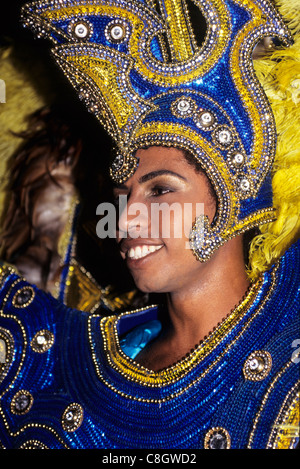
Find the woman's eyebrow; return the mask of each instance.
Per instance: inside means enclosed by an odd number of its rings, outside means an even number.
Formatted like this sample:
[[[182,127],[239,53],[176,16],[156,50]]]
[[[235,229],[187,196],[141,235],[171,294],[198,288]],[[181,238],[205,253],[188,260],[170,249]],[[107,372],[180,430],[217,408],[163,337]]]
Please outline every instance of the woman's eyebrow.
[[[153,171],[146,174],[140,177],[138,181],[140,183],[144,183],[161,175],[170,175],[175,176],[185,181],[187,180],[185,177],[175,172],[170,170],[163,169],[161,170]]]

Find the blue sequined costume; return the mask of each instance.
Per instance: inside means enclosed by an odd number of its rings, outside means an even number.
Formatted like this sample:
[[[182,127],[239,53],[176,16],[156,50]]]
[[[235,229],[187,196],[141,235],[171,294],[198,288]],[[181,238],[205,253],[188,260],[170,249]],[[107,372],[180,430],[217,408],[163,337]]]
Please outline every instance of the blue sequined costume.
[[[0,326],[1,374],[0,443],[5,448],[249,448],[292,448],[298,443],[293,431],[297,409],[297,384],[299,376],[297,349],[299,336],[299,281],[300,263],[299,241],[253,286],[241,304],[224,319],[215,330],[186,357],[169,368],[158,372],[152,372],[140,366],[120,348],[121,341],[125,351],[127,334],[139,325],[159,318],[159,308],[153,307],[117,316],[103,317],[68,309],[52,297],[30,285],[4,266],[2,276]]]
[[[300,257],[298,241],[252,285],[248,293],[211,333],[186,356],[170,367],[155,372],[139,365],[135,354],[158,332],[161,309],[155,306],[111,316],[102,316],[68,308],[54,298],[30,285],[8,267],[2,267],[0,301],[0,445],[5,448],[74,448],[137,449],[294,448],[297,444],[297,426],[299,368],[299,287]],[[213,226],[195,224],[190,245],[199,260],[204,263],[227,240],[253,227],[272,222],[275,216],[271,193],[270,174],[276,147],[276,128],[270,106],[254,74],[251,53],[259,40],[271,36],[289,45],[291,39],[283,21],[268,0],[221,0],[195,1],[204,15],[207,25],[206,39],[201,47],[196,44],[185,2],[177,0],[161,0],[158,12],[151,0],[43,0],[24,6],[25,24],[52,41],[54,57],[89,108],[105,126],[116,142],[119,152],[111,167],[111,175],[117,183],[125,182],[139,165],[134,150],[149,145],[174,146],[188,151],[199,161],[213,183],[219,201],[218,216]],[[170,58],[163,44],[169,46]]]

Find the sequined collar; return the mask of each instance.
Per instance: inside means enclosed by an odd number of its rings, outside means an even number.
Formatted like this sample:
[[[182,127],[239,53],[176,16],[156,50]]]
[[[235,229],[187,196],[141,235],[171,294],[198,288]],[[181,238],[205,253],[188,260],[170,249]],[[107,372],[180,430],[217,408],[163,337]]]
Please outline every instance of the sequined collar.
[[[125,316],[149,310],[148,308],[123,313],[119,316],[112,316],[103,318],[100,323],[105,353],[110,366],[124,377],[141,385],[155,387],[159,387],[174,383],[181,379],[206,357],[211,353],[239,322],[244,316],[256,299],[258,299],[264,280],[261,278],[251,286],[247,295],[234,310],[230,312],[214,330],[193,350],[185,357],[173,365],[160,371],[155,372],[144,367],[135,361],[131,359],[122,351],[119,343],[118,330],[118,326]],[[275,273],[273,270],[272,277],[272,282],[267,294],[259,302],[258,306],[255,310],[255,315],[250,317],[246,325],[249,325],[256,314],[258,314],[265,302],[274,290],[275,280]],[[230,346],[240,337],[238,336],[230,341]]]

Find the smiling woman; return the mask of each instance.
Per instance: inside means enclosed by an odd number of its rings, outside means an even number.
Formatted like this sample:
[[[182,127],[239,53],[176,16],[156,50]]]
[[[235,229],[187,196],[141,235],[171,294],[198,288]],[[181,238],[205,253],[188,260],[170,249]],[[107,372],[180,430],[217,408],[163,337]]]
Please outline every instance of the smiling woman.
[[[116,153],[110,169],[116,203],[113,209],[117,242],[121,255],[139,289],[147,294],[158,293],[164,300],[160,303],[104,316],[98,311],[88,314],[65,306],[26,282],[9,265],[2,269],[0,336],[3,351],[0,372],[0,441],[3,447],[22,448],[191,449],[243,449],[296,448],[298,440],[298,361],[293,349],[299,334],[299,197],[293,188],[300,182],[292,167],[297,157],[285,139],[287,125],[294,125],[300,109],[295,104],[293,72],[284,86],[277,81],[276,69],[292,40],[284,20],[269,0],[193,0],[193,6],[206,21],[205,40],[197,41],[193,31],[197,29],[191,19],[191,2],[186,0],[131,0],[42,0],[25,6],[24,22],[39,35],[46,35],[54,44],[54,57],[90,110],[106,128],[115,141]],[[276,125],[271,106],[254,73],[251,53],[260,42],[259,55],[264,54],[264,43],[272,45],[261,68],[270,72],[265,79],[280,126],[277,132],[284,158],[276,154]],[[244,237],[255,227],[262,231],[250,248],[266,253],[265,258],[250,276],[244,260]],[[289,2],[282,11],[287,15],[299,48],[298,7]],[[290,207],[295,215],[289,220],[283,220],[277,185],[286,193],[291,189]],[[296,48],[289,68],[294,71],[300,52]],[[280,185],[276,179],[281,165],[292,178],[280,176]]]

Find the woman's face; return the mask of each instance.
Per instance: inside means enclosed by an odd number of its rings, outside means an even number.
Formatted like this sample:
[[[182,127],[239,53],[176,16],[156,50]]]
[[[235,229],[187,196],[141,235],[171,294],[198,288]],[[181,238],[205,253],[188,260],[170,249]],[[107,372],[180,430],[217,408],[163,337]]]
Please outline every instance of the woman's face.
[[[127,198],[127,204],[124,209],[120,209],[117,236],[121,254],[124,258],[138,288],[144,292],[169,293],[177,291],[196,281],[204,266],[195,257],[189,247],[189,234],[196,217],[203,212],[212,222],[216,209],[216,202],[210,190],[210,184],[205,174],[197,172],[193,166],[187,162],[182,151],[174,148],[153,146],[146,149],[139,149],[136,155],[139,159],[139,166],[133,176],[124,184],[115,187],[114,192],[116,201]]]

